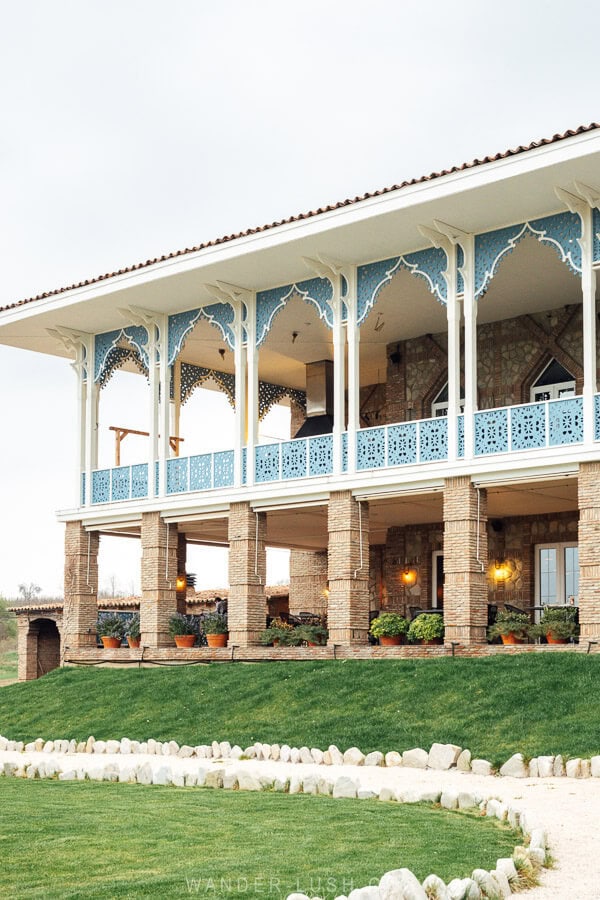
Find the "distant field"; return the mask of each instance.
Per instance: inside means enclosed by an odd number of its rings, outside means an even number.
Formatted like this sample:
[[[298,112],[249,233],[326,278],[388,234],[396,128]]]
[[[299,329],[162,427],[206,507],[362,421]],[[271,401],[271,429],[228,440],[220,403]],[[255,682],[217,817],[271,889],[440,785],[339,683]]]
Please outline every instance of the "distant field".
[[[216,664],[136,670],[79,668],[58,669],[38,681],[10,685],[0,690],[0,733],[12,739],[59,738],[117,738],[172,740],[193,745],[216,739],[247,746],[255,741],[324,748],[333,742],[343,749],[356,745],[364,752],[429,746],[435,741],[455,743],[498,765],[518,750],[529,756],[563,753],[572,756],[588,756],[600,753],[600,655],[564,654],[526,654],[499,658],[471,659],[285,662]]]
[[[191,895],[214,897],[266,897],[277,900],[298,889],[329,899],[378,879],[388,870],[407,866],[422,880],[433,870],[447,881],[469,875],[475,867],[494,868],[496,858],[510,856],[519,836],[495,821],[428,807],[375,801],[337,800],[328,797],[116,784],[0,779],[1,841],[0,896],[24,898],[160,898]]]

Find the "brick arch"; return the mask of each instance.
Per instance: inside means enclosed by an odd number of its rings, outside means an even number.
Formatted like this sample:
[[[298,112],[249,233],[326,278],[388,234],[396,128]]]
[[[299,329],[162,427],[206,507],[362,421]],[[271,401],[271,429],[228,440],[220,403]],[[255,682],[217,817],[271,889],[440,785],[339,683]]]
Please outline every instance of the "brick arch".
[[[24,621],[19,622],[19,680],[32,680],[40,677],[60,666],[61,632],[59,621],[63,618],[57,614],[48,613],[44,616],[29,617]]]
[[[583,387],[583,367],[566,354],[560,352],[560,348],[555,348],[554,353],[545,348],[540,351],[540,352],[530,367],[527,375],[521,385],[521,403],[530,403],[531,389],[541,375],[550,363],[555,359],[566,370],[572,374],[576,384],[576,390],[577,394],[581,394]]]

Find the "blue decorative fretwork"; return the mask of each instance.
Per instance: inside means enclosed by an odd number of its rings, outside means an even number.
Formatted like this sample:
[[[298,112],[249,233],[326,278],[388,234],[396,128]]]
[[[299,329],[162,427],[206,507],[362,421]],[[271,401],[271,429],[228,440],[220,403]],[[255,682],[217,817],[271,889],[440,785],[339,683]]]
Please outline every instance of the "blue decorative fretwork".
[[[342,435],[342,472],[348,472],[348,435],[346,431]]]
[[[99,375],[98,380],[99,387],[102,388],[106,385],[116,370],[120,369],[126,362],[130,362],[144,375],[148,378],[148,368],[144,363],[137,350],[133,347],[112,346],[107,355],[106,355],[103,368]]]
[[[464,252],[462,246],[459,244],[457,244],[456,251],[457,273],[457,294],[464,294],[464,280],[463,275],[461,270],[464,265]]]
[[[546,446],[546,411],[544,403],[516,407],[511,409],[511,446],[513,450],[533,449]]]
[[[204,319],[213,324],[219,329],[224,340],[232,350],[235,345],[235,336],[232,326],[235,315],[233,307],[229,304],[220,302],[198,309],[189,310],[169,316],[168,325],[168,364],[172,365],[180,353],[186,338],[200,319]]]
[[[553,247],[561,258],[576,275],[581,273],[582,256],[579,241],[581,234],[581,221],[578,215],[566,211],[551,216],[476,235],[475,240],[475,295],[478,299],[485,293],[504,255],[512,252],[518,243],[528,234]]]
[[[111,472],[111,479],[112,483],[111,494],[112,501],[128,500],[130,497],[130,478],[131,474],[129,466],[120,466],[122,467],[113,468]]]
[[[600,440],[600,394],[596,394],[594,398],[594,440]]]
[[[81,475],[81,487],[80,504],[81,506],[85,505],[86,501],[86,474],[84,471]]]
[[[256,342],[259,347],[266,338],[276,314],[281,310],[292,296],[297,295],[306,302],[314,305],[318,311],[320,319],[324,321],[329,328],[333,328],[333,312],[330,304],[333,297],[333,286],[329,280],[317,277],[256,293]]]
[[[231,487],[234,482],[234,450],[222,451],[213,453],[214,479],[214,487],[217,488]]]
[[[386,463],[386,455],[385,451],[386,437],[384,427],[376,427],[358,431],[356,436],[357,448],[357,456],[356,467],[358,471],[384,467]]]
[[[208,453],[190,457],[189,470],[190,491],[207,490],[213,488],[212,469],[212,454]]]
[[[475,437],[475,455],[483,455],[508,451],[509,447],[508,432],[508,408],[494,410],[482,411],[474,413]]]
[[[172,458],[167,460],[167,478],[166,493],[171,494],[189,491],[189,460],[186,456],[185,458]]]
[[[255,447],[255,481],[258,483],[274,481],[280,479],[280,444],[274,443],[275,444],[259,445]]]
[[[131,496],[133,499],[137,499],[146,497],[148,493],[148,466],[145,462],[144,464],[131,465]]]
[[[304,477],[307,475],[307,441],[303,439],[281,443],[281,475],[283,479],[290,479]]]
[[[96,470],[92,472],[92,496],[91,501],[93,504],[102,503],[106,503],[110,501],[110,468],[103,470]]]
[[[242,450],[242,484],[246,485],[247,481],[247,449],[245,446]]]
[[[583,402],[581,397],[573,397],[549,402],[548,412],[549,416],[549,446],[555,446],[568,444],[579,443],[583,441]]]
[[[105,381],[105,369],[109,361],[108,358],[112,350],[119,344],[128,344],[135,349],[143,367],[148,370],[148,334],[146,328],[139,326],[129,326],[122,329],[95,335],[95,365],[94,378],[95,382]]]
[[[287,397],[303,409],[306,410],[306,393],[302,391],[284,386],[263,382],[259,382],[258,386],[259,420],[262,421],[272,407],[277,404],[281,400]]]
[[[227,397],[232,408],[235,403],[235,375],[204,367],[182,362],[181,367],[180,395],[181,403],[184,404],[189,398],[195,389],[207,381],[213,379]]]
[[[417,462],[417,426],[416,422],[411,422],[395,425],[387,426],[388,457],[388,465],[392,466],[412,464]]]
[[[458,458],[463,458],[465,454],[464,426],[464,415],[458,415],[457,428],[457,440],[458,438],[457,454]]]
[[[593,208],[593,263],[600,263],[600,210]]]
[[[447,442],[447,436],[448,422],[446,417],[439,417],[432,419],[419,421],[419,458],[421,462],[428,462],[447,459],[448,453]]]
[[[330,434],[309,438],[309,476],[327,475],[333,473],[333,436]]]
[[[389,283],[397,272],[403,268],[411,273],[424,279],[429,289],[440,302],[447,303],[447,288],[443,273],[446,271],[447,265],[446,253],[441,249],[432,247],[427,249],[410,253],[394,258],[359,266],[357,272],[357,316],[359,325],[363,322],[373,307],[381,290]]]

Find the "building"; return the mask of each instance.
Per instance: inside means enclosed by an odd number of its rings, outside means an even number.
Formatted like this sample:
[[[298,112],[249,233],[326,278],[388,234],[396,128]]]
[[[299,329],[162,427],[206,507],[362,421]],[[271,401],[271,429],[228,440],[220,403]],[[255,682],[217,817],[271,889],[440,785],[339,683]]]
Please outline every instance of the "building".
[[[249,653],[265,623],[266,544],[293,548],[289,607],[327,612],[330,641],[342,653],[366,647],[370,611],[387,608],[404,611],[438,606],[443,610],[447,643],[475,652],[485,644],[489,608],[507,602],[535,614],[543,605],[577,603],[583,641],[600,639],[600,396],[597,391],[598,362],[596,268],[600,266],[600,125],[593,124],[530,145],[151,261],[6,307],[0,311],[0,342],[70,358],[78,377],[79,467],[74,474],[79,500],[58,516],[65,524],[65,602],[61,636],[65,662],[96,655],[97,550],[102,533],[136,535],[142,545],[142,630],[145,659],[172,657],[166,622],[178,605],[176,578],[184,573],[188,542],[228,543],[230,644]],[[118,368],[136,371],[147,386],[148,420],[141,455],[131,466],[98,461],[98,425],[104,387]],[[231,405],[231,445],[208,453],[189,452],[180,429],[182,408],[197,386],[208,383],[222,391]],[[290,405],[290,433],[288,440],[258,442],[258,422],[274,404]],[[117,449],[129,432],[126,423],[117,423]]]

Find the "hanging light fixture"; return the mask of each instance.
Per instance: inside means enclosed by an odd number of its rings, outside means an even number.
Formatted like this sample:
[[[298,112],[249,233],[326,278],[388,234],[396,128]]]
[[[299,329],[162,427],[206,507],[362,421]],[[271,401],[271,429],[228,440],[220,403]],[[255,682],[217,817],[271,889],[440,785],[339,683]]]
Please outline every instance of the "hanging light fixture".
[[[185,573],[181,574],[178,574],[176,580],[176,593],[184,593],[187,589],[187,577]]]

